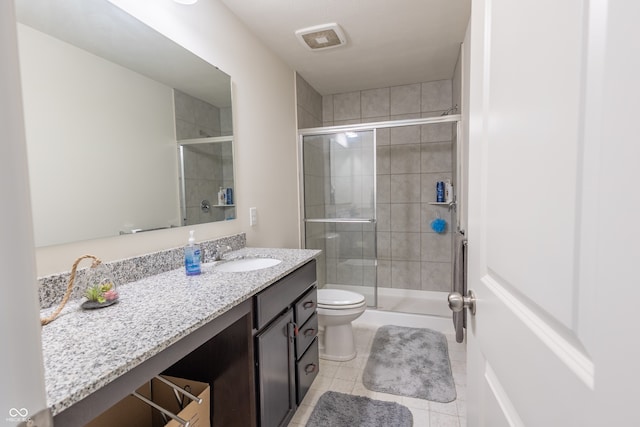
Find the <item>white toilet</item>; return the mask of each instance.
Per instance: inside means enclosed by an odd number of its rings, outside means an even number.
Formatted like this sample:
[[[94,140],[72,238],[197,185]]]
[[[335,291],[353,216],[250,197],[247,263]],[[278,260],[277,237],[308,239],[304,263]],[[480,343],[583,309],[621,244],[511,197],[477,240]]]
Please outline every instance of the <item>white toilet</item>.
[[[323,340],[320,346],[320,358],[335,361],[347,361],[356,357],[356,351],[351,322],[359,317],[366,309],[365,297],[358,293],[349,291],[333,289],[319,289],[317,293],[318,299],[317,309],[320,328],[324,328]]]

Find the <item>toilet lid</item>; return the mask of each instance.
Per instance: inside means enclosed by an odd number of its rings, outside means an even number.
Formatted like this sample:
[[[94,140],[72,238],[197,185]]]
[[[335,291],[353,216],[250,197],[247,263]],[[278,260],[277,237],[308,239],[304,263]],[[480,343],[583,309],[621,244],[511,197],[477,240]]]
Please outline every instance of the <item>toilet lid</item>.
[[[318,289],[318,304],[328,306],[335,305],[337,306],[354,305],[360,304],[365,301],[365,297],[358,293],[344,290],[332,289]]]

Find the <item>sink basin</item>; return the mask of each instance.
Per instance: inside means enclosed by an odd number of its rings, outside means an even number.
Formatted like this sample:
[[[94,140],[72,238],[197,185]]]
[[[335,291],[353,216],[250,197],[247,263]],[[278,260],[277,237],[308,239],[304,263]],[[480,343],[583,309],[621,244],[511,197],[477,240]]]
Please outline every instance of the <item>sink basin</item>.
[[[264,258],[251,257],[247,258],[242,258],[233,260],[225,261],[214,266],[214,270],[225,272],[244,272],[262,269],[274,266],[280,264],[282,260],[271,258]]]

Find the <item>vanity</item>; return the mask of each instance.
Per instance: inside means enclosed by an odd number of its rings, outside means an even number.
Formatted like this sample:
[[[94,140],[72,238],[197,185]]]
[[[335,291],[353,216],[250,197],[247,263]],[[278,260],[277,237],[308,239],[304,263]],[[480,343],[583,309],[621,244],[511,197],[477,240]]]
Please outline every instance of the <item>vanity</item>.
[[[120,300],[116,305],[97,310],[79,310],[72,304],[54,321],[42,328],[47,403],[53,413],[55,425],[83,426],[160,373],[207,383],[211,386],[211,418],[213,426],[286,426],[318,372],[315,258],[320,252],[312,250],[244,248],[228,254],[228,258],[242,257],[275,258],[283,261],[271,267],[243,272],[227,272],[216,269],[215,263],[205,264],[201,275],[187,277],[182,267],[119,286]]]

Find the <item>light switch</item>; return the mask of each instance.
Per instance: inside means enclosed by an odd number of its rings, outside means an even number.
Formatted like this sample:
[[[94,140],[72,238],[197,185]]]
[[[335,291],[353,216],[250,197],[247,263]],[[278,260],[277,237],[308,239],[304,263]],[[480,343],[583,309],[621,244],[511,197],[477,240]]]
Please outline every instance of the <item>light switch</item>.
[[[250,210],[250,226],[255,226],[257,223],[257,208],[255,207],[251,207]]]

